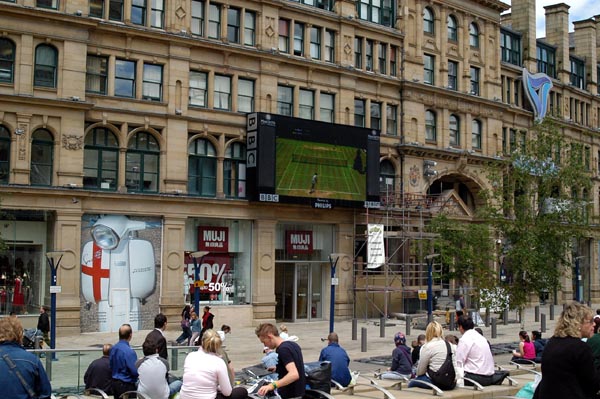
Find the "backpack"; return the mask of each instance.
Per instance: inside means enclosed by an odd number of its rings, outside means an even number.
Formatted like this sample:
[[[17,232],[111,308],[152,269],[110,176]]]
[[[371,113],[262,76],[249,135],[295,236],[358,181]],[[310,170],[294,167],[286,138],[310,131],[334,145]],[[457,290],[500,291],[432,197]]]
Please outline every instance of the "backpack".
[[[452,361],[452,354],[450,346],[448,342],[445,342],[447,349],[447,355],[445,360],[441,367],[436,372],[432,371],[428,366],[427,373],[428,375],[434,385],[443,390],[449,390],[453,389],[456,385],[456,375],[454,367]]]

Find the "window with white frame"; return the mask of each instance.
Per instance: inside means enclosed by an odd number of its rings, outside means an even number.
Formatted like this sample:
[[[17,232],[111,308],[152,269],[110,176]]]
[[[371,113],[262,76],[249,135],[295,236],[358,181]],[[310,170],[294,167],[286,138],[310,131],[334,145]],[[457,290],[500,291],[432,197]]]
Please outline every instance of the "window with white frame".
[[[219,75],[215,74],[214,81],[214,108],[222,110],[231,110],[231,76]]]
[[[254,87],[255,85],[254,80],[240,78],[238,81],[238,91],[237,104],[238,112],[248,113],[250,112],[254,112]]]
[[[334,112],[335,110],[334,105],[334,101],[335,97],[334,94],[320,92],[320,120],[324,122],[335,123]]]
[[[190,71],[189,96],[189,101],[190,105],[203,107],[207,107],[207,84],[208,74],[205,72],[194,71]]]

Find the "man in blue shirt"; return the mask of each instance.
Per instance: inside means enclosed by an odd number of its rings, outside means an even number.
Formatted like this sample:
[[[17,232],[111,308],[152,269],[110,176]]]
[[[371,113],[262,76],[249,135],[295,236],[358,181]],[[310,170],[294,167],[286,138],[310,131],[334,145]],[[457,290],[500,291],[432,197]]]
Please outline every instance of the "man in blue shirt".
[[[110,367],[112,371],[112,388],[114,397],[119,399],[123,392],[136,391],[136,384],[138,377],[138,372],[135,364],[137,360],[137,356],[134,350],[130,347],[129,343],[132,338],[132,327],[128,324],[123,324],[119,329],[119,342],[112,347],[109,358]]]
[[[351,380],[351,375],[349,369],[349,365],[350,359],[346,352],[339,344],[338,334],[332,331],[328,336],[328,346],[322,349],[319,358],[319,362],[328,361],[331,363],[332,371],[332,379],[334,380],[343,386],[348,386]]]

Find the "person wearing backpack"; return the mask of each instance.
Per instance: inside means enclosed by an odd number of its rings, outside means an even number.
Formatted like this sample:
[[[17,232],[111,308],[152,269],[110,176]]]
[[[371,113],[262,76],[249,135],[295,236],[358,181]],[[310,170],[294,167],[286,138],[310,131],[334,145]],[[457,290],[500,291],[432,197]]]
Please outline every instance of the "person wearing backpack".
[[[420,353],[420,357],[416,373],[417,377],[409,382],[408,387],[416,387],[430,389],[427,385],[421,384],[420,381],[432,383],[442,390],[450,390],[454,388],[456,384],[456,376],[455,372],[456,364],[455,347],[446,342],[443,335],[443,329],[440,323],[433,321],[428,324],[426,330],[426,342],[421,348]]]

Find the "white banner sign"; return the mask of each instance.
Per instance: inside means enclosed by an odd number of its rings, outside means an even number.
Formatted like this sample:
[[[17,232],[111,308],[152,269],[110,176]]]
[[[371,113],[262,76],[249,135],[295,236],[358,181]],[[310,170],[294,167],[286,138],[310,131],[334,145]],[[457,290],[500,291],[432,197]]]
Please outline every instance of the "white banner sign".
[[[384,224],[368,224],[368,245],[367,249],[368,253],[368,257],[367,268],[377,268],[381,266],[385,263],[384,231]]]

